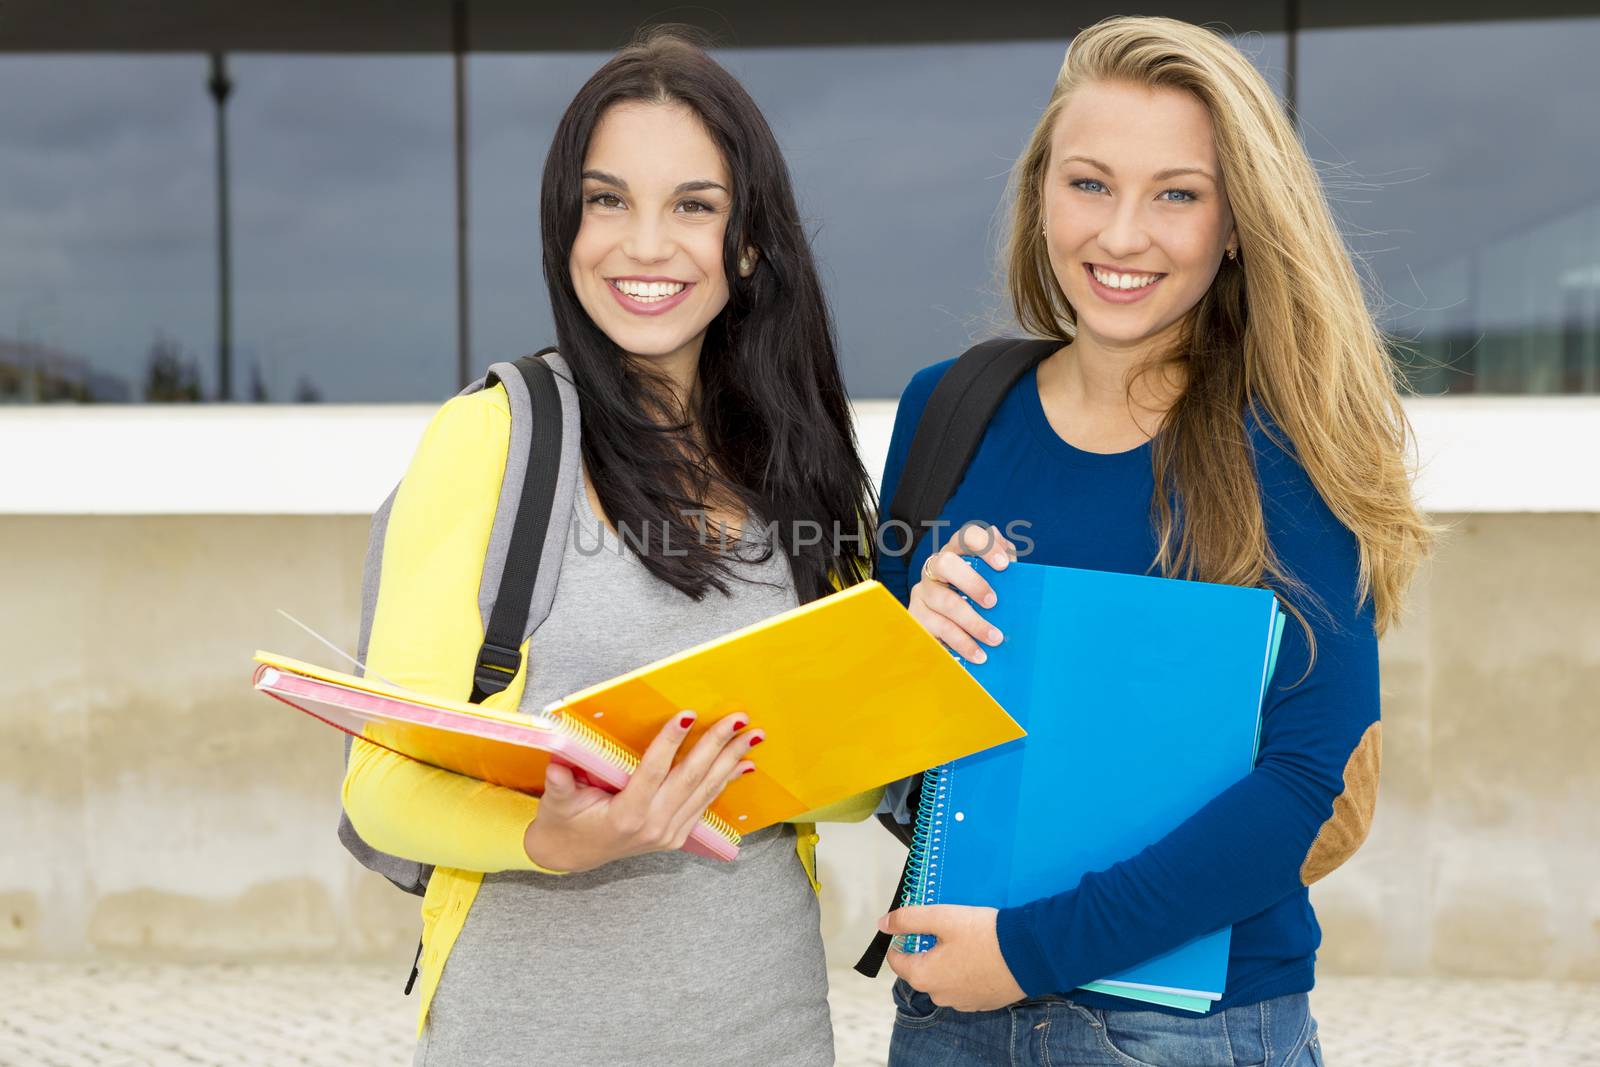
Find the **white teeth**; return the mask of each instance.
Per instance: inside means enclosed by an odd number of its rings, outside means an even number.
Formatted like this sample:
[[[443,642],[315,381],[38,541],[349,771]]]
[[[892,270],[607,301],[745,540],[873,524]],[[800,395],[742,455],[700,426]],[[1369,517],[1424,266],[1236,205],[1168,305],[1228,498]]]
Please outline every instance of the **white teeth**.
[[[635,299],[646,303],[655,302],[675,295],[687,287],[683,282],[646,282],[618,279],[612,283],[618,290]]]
[[[1123,290],[1141,288],[1150,284],[1157,280],[1162,275],[1130,274],[1110,273],[1091,267],[1092,272],[1097,280],[1107,287]]]

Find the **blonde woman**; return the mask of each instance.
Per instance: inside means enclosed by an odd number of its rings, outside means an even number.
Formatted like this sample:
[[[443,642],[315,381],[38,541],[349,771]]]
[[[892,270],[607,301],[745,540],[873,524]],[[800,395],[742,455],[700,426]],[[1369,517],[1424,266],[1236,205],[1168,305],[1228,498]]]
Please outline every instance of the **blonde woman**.
[[[897,1009],[891,1065],[1021,1064],[1303,1065],[1323,1062],[1308,1003],[1320,935],[1306,888],[1345,861],[1365,838],[1375,802],[1380,746],[1377,636],[1399,617],[1404,589],[1433,534],[1414,504],[1405,462],[1409,433],[1387,352],[1313,170],[1279,101],[1247,59],[1214,32],[1166,18],[1113,18],[1074,39],[1048,104],[1015,171],[1007,269],[1010,300],[1025,331],[1060,343],[1005,397],[942,520],[1001,528],[1026,519],[1030,562],[1272,587],[1291,608],[1253,772],[1152,847],[1050,898],[1003,909],[951,906],[898,909],[883,921],[885,931],[935,933],[939,946],[923,957],[891,953]],[[965,531],[941,547],[925,537],[906,555],[883,559],[880,574],[930,631],[973,662],[1001,638],[982,618],[994,593],[960,555],[978,548],[999,568],[1018,546]],[[1232,955],[1224,997],[1204,1016],[1092,994],[1077,988],[1232,923]],[[916,374],[901,399],[881,496],[892,500],[919,416],[950,360]]]

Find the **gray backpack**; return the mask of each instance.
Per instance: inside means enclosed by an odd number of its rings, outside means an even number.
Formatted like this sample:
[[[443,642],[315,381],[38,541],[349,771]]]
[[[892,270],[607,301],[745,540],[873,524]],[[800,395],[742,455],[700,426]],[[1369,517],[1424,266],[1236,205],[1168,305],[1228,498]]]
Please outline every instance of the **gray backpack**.
[[[501,382],[510,400],[510,443],[479,589],[479,605],[486,634],[474,671],[473,692],[460,696],[476,704],[492,693],[505,690],[521,666],[520,646],[547,616],[552,603],[580,472],[580,429],[578,396],[568,367],[553,348],[507,363],[498,363],[457,395],[468,395]],[[378,851],[362,840],[341,808],[338,839],[359,862],[411,894],[424,894],[433,866]],[[378,595],[387,522],[399,486],[374,513],[364,565],[357,659],[365,663]],[[352,738],[343,736],[347,763]]]

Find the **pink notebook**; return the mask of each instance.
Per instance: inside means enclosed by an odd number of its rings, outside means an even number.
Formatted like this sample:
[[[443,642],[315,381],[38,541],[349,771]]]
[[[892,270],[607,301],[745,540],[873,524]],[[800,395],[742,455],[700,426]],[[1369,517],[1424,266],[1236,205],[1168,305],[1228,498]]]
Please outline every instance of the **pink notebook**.
[[[629,751],[577,720],[566,716],[527,717],[391,688],[373,680],[347,675],[293,659],[258,653],[253,687],[344,732],[437,767],[535,795],[542,793],[545,769],[552,760],[585,773],[594,785],[616,792],[626,784],[638,761]],[[739,852],[740,834],[726,821],[708,810],[688,838],[683,850],[718,860],[733,860]]]

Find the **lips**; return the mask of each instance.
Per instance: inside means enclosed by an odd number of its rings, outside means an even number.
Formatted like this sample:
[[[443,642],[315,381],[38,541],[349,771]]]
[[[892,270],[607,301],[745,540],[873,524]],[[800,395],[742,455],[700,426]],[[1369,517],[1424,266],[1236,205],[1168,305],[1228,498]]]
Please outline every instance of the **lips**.
[[[621,291],[615,283],[620,280],[629,281],[635,280],[650,281],[666,279],[607,279],[606,287],[624,310],[634,314],[644,316],[661,315],[682,303],[695,288],[695,283],[683,283],[683,289],[673,295],[651,300],[641,300]]]
[[[1149,296],[1164,280],[1166,275],[1161,275],[1147,285],[1134,289],[1114,289],[1104,285],[1095,276],[1092,266],[1085,262],[1084,269],[1092,291],[1105,302],[1117,304],[1129,304],[1137,302]]]

